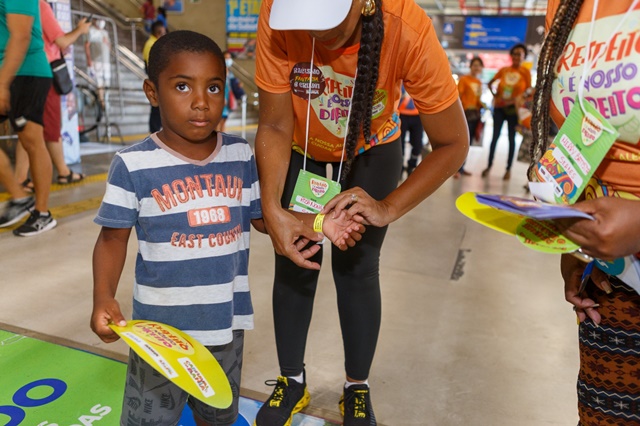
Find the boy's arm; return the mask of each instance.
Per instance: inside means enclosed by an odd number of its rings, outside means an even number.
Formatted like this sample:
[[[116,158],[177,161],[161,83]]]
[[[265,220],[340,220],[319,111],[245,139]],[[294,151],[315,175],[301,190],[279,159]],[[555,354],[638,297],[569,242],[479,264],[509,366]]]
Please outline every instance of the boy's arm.
[[[108,327],[109,322],[122,326],[127,325],[115,296],[121,274],[125,263],[128,241],[132,228],[114,228],[102,227],[94,248],[93,257],[93,277],[94,281],[93,298],[93,310],[91,320],[91,328],[104,342],[108,343],[118,340],[119,336]]]

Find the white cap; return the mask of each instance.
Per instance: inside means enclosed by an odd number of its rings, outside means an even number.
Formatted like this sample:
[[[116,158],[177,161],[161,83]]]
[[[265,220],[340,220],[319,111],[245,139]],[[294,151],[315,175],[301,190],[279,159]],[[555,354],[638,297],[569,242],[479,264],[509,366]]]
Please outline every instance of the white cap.
[[[319,31],[332,29],[338,26],[346,17],[352,5],[353,0],[273,0],[269,24],[272,29],[279,30],[314,30]]]

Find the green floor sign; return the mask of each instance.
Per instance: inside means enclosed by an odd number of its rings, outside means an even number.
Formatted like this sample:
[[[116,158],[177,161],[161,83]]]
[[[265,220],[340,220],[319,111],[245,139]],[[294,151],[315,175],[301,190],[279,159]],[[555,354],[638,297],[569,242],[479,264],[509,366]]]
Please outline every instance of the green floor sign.
[[[0,424],[7,426],[27,425],[32,426],[107,426],[119,424],[126,369],[125,364],[81,351],[0,330]]]

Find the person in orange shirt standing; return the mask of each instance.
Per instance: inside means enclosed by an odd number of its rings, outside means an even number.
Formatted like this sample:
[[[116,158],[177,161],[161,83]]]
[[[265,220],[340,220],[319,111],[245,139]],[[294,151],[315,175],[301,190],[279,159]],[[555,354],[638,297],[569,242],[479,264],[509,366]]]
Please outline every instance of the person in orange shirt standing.
[[[292,416],[309,404],[305,366],[305,351],[322,258],[321,247],[304,243],[323,239],[313,228],[303,225],[289,212],[290,200],[310,200],[302,193],[312,185],[322,194],[329,188],[339,191],[317,215],[317,221],[345,211],[349,217],[360,217],[367,228],[358,244],[345,251],[332,250],[331,262],[345,354],[343,396],[339,402],[345,426],[376,426],[368,381],[382,319],[380,273],[382,248],[388,225],[403,216],[434,192],[459,169],[467,154],[469,141],[463,111],[447,57],[437,37],[433,22],[414,0],[325,0],[320,7],[316,0],[262,0],[258,24],[255,81],[259,88],[260,114],[255,145],[265,224],[277,255],[273,291],[273,317],[280,374],[274,382],[274,391],[257,413],[255,426],[282,426],[291,424]],[[433,150],[398,187],[402,165],[399,115],[396,109],[400,101],[402,83],[415,104]],[[304,258],[303,253],[314,252],[312,257]]]
[[[482,92],[482,83],[479,77],[483,71],[484,65],[482,59],[478,57],[474,57],[471,61],[470,66],[470,74],[461,76],[458,82],[458,90],[468,126],[470,138],[473,139],[476,134],[477,129],[481,119],[481,111],[484,106],[480,99]],[[469,176],[472,174],[465,170],[463,164],[458,172],[454,174],[454,178],[458,178],[461,176]]]
[[[587,263],[569,254],[563,254],[560,263],[565,299],[572,304],[579,321],[577,341],[580,355],[580,365],[576,385],[579,424],[584,426],[609,425],[640,426],[640,389],[639,385],[640,344],[640,127],[640,113],[635,96],[640,86],[640,76],[637,72],[640,55],[636,43],[628,44],[629,48],[621,48],[618,40],[633,41],[637,34],[640,15],[640,2],[636,0],[599,1],[595,0],[549,0],[546,18],[547,35],[540,56],[531,120],[533,137],[532,158],[528,174],[530,180],[538,180],[537,163],[551,145],[547,137],[552,119],[564,132],[573,125],[580,129],[583,120],[567,120],[568,115],[581,108],[580,97],[585,104],[591,103],[601,115],[600,121],[606,121],[618,131],[616,140],[606,153],[585,187],[580,200],[571,207],[592,215],[593,219],[572,219],[556,220],[563,234],[581,247],[582,252],[597,259],[587,270]],[[629,70],[603,84],[597,84],[602,76],[616,75],[616,70]],[[594,143],[602,142],[599,135]]]
[[[495,151],[503,124],[507,120],[508,128],[509,150],[506,171],[502,179],[509,180],[511,175],[510,171],[513,161],[515,150],[515,137],[518,120],[515,103],[515,99],[531,86],[531,73],[522,63],[527,53],[527,48],[522,44],[515,44],[510,51],[512,66],[501,68],[489,82],[488,86],[494,97],[493,128],[493,134],[487,167],[482,173],[483,177],[487,177],[493,164]],[[493,84],[498,81],[497,87],[494,91]]]

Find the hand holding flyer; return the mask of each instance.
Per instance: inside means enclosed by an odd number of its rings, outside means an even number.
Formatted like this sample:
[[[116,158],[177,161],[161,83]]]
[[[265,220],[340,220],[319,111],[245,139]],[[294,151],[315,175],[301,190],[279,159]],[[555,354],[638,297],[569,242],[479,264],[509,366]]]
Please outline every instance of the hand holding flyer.
[[[553,222],[547,219],[573,217],[591,218],[590,216],[571,207],[558,206],[517,197],[482,194],[468,192],[457,198],[456,205],[458,210],[473,220],[492,229],[511,235],[515,235],[525,246],[535,250],[550,253],[570,253],[578,250],[579,246],[563,235]]]
[[[225,373],[208,349],[190,336],[175,328],[158,322],[139,320],[131,320],[124,327],[110,324],[111,328],[143,359],[164,376],[181,388],[204,403],[217,408],[228,408],[232,402],[232,392]]]

